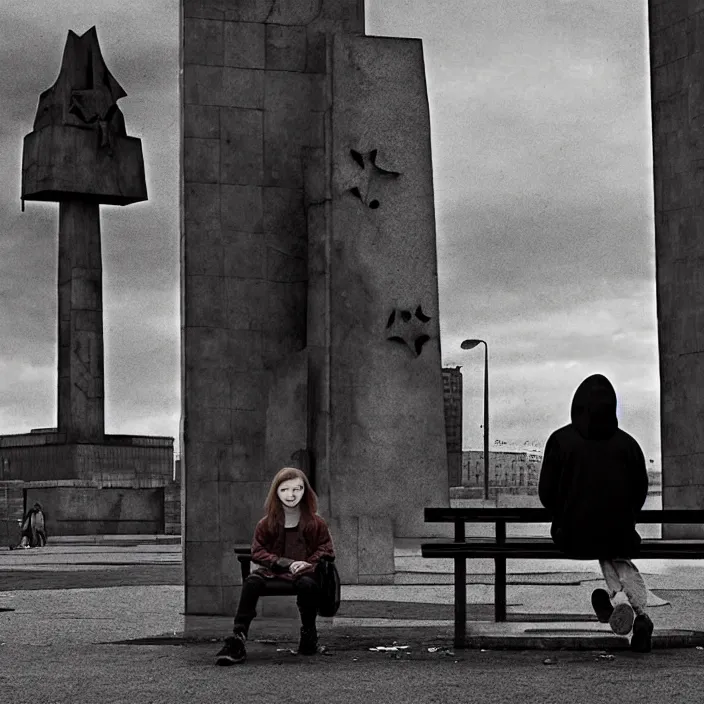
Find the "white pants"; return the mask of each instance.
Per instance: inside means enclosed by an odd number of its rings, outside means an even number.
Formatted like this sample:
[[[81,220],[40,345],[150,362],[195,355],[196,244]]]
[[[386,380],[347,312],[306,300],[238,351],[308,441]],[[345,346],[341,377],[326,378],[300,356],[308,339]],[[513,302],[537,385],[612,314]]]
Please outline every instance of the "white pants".
[[[610,599],[615,604],[621,601],[628,601],[637,615],[646,613],[648,591],[642,576],[632,561],[627,559],[612,559],[608,560],[598,560],[607,586]]]

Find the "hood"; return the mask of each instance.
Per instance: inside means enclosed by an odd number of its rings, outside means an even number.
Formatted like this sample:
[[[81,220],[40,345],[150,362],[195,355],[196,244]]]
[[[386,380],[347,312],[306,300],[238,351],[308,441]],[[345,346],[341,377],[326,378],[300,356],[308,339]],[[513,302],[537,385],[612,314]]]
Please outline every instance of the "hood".
[[[571,408],[571,418],[572,424],[583,438],[597,440],[607,439],[615,433],[618,427],[616,412],[617,402],[615,390],[607,378],[599,373],[585,379],[577,388],[574,395]]]

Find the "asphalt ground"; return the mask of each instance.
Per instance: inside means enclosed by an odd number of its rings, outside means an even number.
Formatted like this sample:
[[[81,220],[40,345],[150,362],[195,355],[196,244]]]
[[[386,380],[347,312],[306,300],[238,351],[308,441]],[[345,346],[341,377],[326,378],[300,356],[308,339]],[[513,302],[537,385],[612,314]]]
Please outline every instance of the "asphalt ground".
[[[213,666],[213,657],[219,645],[205,643],[180,645],[83,645],[64,647],[2,648],[1,701],[13,704],[83,704],[226,703],[349,704],[500,703],[513,702],[550,704],[554,703],[627,704],[634,702],[674,702],[678,704],[700,704],[704,695],[704,651],[688,650],[659,651],[647,655],[600,652],[559,653],[470,651],[434,653],[413,650],[402,656],[353,648],[307,658],[278,650],[279,644],[253,644],[246,663],[227,668]]]
[[[298,621],[254,621],[246,663],[228,668],[215,667],[214,659],[230,629],[231,618],[184,617],[180,557],[173,547],[133,545],[74,549],[54,546],[51,550],[0,553],[0,704],[74,704],[222,702],[352,703],[463,702],[549,702],[701,702],[704,698],[704,646],[654,650],[648,654],[631,653],[626,644],[605,639],[606,646],[566,651],[541,649],[542,638],[535,637],[532,650],[453,649],[451,627],[320,627],[320,640],[326,652],[312,657],[297,656]],[[339,618],[451,619],[452,604],[349,600],[341,605]],[[656,589],[656,595],[674,605],[654,609],[654,618],[673,628],[689,628],[704,623],[704,591],[697,589],[696,573],[681,581],[683,589]],[[580,575],[564,574],[512,576],[517,583],[534,584],[523,588],[538,590],[563,589],[568,596],[584,589]],[[491,628],[492,604],[468,604],[469,632],[482,623]],[[543,620],[582,620],[588,627],[594,620],[583,611],[553,613],[549,599],[540,606]],[[510,621],[539,620],[537,613],[512,612]],[[473,576],[478,583],[491,584],[491,579],[486,574]],[[660,583],[677,587],[677,579]]]

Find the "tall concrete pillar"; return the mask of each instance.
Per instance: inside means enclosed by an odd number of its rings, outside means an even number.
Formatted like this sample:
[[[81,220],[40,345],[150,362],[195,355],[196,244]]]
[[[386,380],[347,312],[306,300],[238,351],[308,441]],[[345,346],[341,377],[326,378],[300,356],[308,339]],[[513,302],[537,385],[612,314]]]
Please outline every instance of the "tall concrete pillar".
[[[102,301],[102,275],[99,204],[78,199],[69,199],[60,201],[59,238],[58,298],[58,432],[66,434],[68,442],[85,442],[102,443],[104,439],[104,367]]]
[[[663,508],[704,508],[704,306],[704,1],[684,2],[680,0],[649,0],[649,17],[651,81],[653,130],[657,307],[660,363]],[[673,527],[663,529],[663,537],[704,537],[704,527]]]
[[[393,538],[424,535],[423,505],[448,505],[448,489],[440,353],[437,272],[429,117],[421,41],[364,37],[364,0],[319,0],[252,2],[241,0],[182,0],[183,192],[182,266],[183,422],[182,456],[185,493],[185,580],[187,613],[233,613],[239,596],[240,572],[232,547],[249,543],[272,477],[283,465],[303,464],[316,483],[321,513],[330,524],[345,582],[390,583],[393,579]]]
[[[330,35],[336,32],[363,32],[364,17],[362,0],[315,0],[300,2],[182,1],[183,209],[181,249],[183,409],[182,451],[185,522],[183,530],[187,613],[234,612],[241,577],[232,546],[251,541],[253,526],[261,516],[268,487],[275,471],[303,454],[315,457],[314,468],[323,510],[327,514],[326,478],[320,470],[326,456],[311,452],[309,404],[325,393],[324,378],[309,386],[310,365],[317,370],[323,342],[308,349],[308,339],[324,320],[307,318],[310,307],[308,285],[310,261],[308,226],[311,203],[306,199],[307,181],[318,173],[305,165],[310,148],[323,148],[329,136],[326,127]]]

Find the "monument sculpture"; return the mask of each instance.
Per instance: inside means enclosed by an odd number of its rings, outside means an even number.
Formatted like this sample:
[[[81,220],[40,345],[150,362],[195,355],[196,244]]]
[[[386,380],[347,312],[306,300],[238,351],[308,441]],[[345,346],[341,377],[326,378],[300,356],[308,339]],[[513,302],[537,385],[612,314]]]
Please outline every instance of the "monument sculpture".
[[[104,438],[104,384],[102,306],[102,272],[99,203],[122,205],[147,200],[141,140],[126,135],[124,118],[116,102],[126,94],[105,66],[98,43],[96,28],[81,36],[69,31],[60,73],[54,85],[41,94],[32,132],[25,137],[23,157],[22,200],[59,201],[59,364],[58,431],[66,434],[69,442],[102,442]]]
[[[127,95],[104,64],[95,27],[80,35],[69,31],[58,78],[52,86],[41,94],[32,132],[24,138],[21,197],[23,210],[25,201],[59,202],[58,323],[58,426],[25,434],[0,437],[0,480],[24,481],[25,501],[39,501],[49,508],[49,534],[95,532],[162,532],[180,521],[173,512],[180,499],[173,484],[173,438],[105,434],[102,278],[100,204],[126,205],[148,199],[140,139],[128,136],[118,100]]]
[[[292,465],[305,469],[320,498],[320,509],[332,531],[341,578],[347,583],[392,583],[394,538],[433,535],[423,520],[423,507],[449,505],[440,349],[437,270],[429,115],[421,40],[365,36],[363,0],[309,0],[305,1],[182,0],[183,213],[182,246],[182,452],[185,507],[185,576],[187,613],[235,613],[241,576],[232,548],[250,542],[271,479],[279,468]]]

